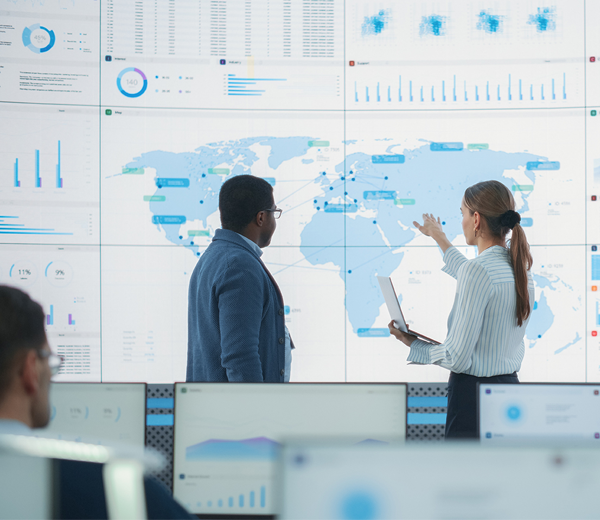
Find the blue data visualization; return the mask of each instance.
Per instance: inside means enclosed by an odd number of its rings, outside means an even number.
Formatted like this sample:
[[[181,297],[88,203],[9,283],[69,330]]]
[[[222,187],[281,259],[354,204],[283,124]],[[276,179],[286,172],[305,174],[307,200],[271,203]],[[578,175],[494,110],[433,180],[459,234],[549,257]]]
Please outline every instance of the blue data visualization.
[[[61,380],[170,382],[184,379],[187,359],[187,290],[192,271],[220,227],[219,194],[222,183],[237,175],[254,175],[268,182],[283,213],[262,259],[283,291],[286,324],[298,348],[293,353],[291,381],[442,381],[449,375],[441,367],[406,365],[407,352],[388,335],[388,314],[375,276],[391,276],[410,326],[443,341],[457,283],[445,273],[442,251],[414,225],[428,212],[438,216],[448,238],[469,259],[477,254],[465,241],[460,209],[464,189],[480,181],[495,179],[510,188],[532,251],[535,304],[525,336],[525,355],[520,377],[537,381],[600,381],[599,297],[600,189],[600,62],[599,3],[582,0],[463,2],[348,0],[238,3],[182,0],[175,5],[86,0],[10,1],[6,3],[3,49],[7,59],[0,75],[0,124],[4,146],[0,152],[0,282],[22,287],[43,304],[50,344],[72,359]],[[215,439],[190,451],[200,458],[211,452],[268,453],[258,433],[230,444]],[[239,495],[206,497],[217,507],[239,502]],[[260,488],[243,491],[247,508],[252,490],[260,504]]]

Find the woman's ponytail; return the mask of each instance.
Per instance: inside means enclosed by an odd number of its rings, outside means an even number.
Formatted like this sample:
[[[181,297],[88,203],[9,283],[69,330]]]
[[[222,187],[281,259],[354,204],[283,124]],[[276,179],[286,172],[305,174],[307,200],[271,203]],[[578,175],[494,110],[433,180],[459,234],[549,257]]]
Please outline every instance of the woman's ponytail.
[[[529,299],[527,271],[531,269],[533,262],[528,243],[523,229],[520,224],[516,224],[512,230],[512,234],[509,246],[510,254],[514,273],[517,298],[516,307],[517,320],[518,326],[522,326],[525,320],[530,316],[531,310]]]

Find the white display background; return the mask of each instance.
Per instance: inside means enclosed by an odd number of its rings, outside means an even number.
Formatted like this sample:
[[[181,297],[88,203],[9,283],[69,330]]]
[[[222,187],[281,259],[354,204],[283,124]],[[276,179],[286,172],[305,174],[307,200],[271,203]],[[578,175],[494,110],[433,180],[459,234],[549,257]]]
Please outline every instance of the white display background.
[[[448,372],[437,367],[406,365],[407,348],[386,334],[387,313],[374,276],[391,276],[409,318],[420,331],[443,341],[456,283],[441,271],[441,251],[411,223],[427,211],[442,217],[451,241],[469,257],[476,255],[461,235],[459,206],[465,187],[485,179],[498,179],[513,190],[533,252],[536,305],[525,339],[526,353],[520,376],[525,381],[600,381],[600,266],[596,243],[600,236],[600,191],[599,38],[595,27],[600,5],[582,0],[543,2],[404,2],[388,5],[370,0],[179,2],[175,5],[132,1],[0,0],[4,32],[0,68],[0,282],[20,286],[55,314],[48,331],[52,347],[72,357],[71,371],[60,380],[173,382],[184,379],[187,347],[187,288],[193,267],[219,227],[218,191],[227,177],[251,173],[273,183],[276,203],[284,212],[264,260],[282,289],[287,307],[286,322],[296,343],[291,381],[444,381]],[[459,151],[439,151],[438,143],[451,143]],[[396,156],[383,165],[377,156]]]

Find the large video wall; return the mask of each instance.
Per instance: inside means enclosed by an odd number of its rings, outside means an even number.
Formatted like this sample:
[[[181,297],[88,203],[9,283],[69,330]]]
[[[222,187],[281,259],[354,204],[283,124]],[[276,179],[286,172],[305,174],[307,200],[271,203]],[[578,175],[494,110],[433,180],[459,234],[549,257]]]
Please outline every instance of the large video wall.
[[[190,274],[219,226],[218,191],[223,182],[233,175],[250,174],[269,180],[283,214],[272,243],[263,258],[284,292],[287,325],[295,341],[292,381],[444,381],[448,373],[439,367],[407,366],[408,349],[387,334],[389,318],[375,276],[391,276],[413,328],[443,340],[456,282],[442,272],[442,252],[412,225],[425,211],[441,216],[449,238],[470,258],[476,254],[462,236],[459,207],[464,189],[481,180],[498,179],[512,189],[532,248],[536,303],[527,333],[522,381],[600,381],[600,251],[600,114],[600,2],[577,0],[433,1],[291,0],[0,0],[0,282],[21,287],[44,304],[51,347],[67,358],[59,381],[183,381],[187,346],[187,290]]]

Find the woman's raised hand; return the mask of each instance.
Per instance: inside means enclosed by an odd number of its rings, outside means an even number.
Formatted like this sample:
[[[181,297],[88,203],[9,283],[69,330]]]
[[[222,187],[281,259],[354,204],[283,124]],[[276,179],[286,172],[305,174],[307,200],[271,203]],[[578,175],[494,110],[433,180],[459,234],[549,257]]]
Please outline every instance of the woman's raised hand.
[[[436,219],[432,214],[425,213],[423,216],[423,225],[421,225],[415,221],[413,223],[418,230],[422,233],[427,236],[434,237],[440,234],[444,234],[442,227],[441,221],[439,217]]]
[[[415,221],[413,223],[418,230],[425,235],[433,238],[438,244],[444,253],[451,245],[446,236],[444,232],[441,221],[439,217],[437,219],[431,214],[425,213],[423,216],[423,223],[422,225]]]

